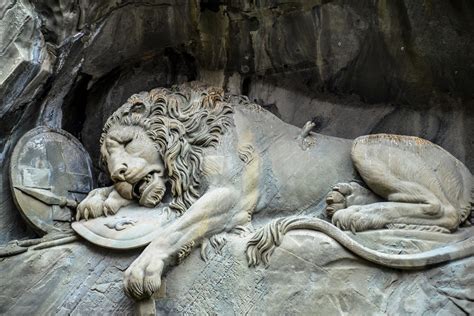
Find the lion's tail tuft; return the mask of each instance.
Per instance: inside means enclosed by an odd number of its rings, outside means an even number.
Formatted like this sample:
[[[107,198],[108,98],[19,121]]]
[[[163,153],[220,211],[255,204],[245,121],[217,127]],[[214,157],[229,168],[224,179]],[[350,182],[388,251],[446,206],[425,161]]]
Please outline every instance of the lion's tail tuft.
[[[249,266],[256,266],[262,263],[266,266],[268,265],[270,257],[276,247],[280,246],[284,236],[291,229],[290,225],[298,219],[290,216],[290,218],[282,218],[275,220],[261,228],[254,234],[247,244],[247,248],[246,253]]]

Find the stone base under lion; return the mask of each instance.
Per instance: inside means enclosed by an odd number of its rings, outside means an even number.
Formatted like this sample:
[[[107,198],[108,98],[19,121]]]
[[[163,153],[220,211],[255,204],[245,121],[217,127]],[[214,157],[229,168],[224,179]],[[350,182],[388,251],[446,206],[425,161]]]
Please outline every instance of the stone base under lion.
[[[321,233],[303,230],[289,232],[280,247],[276,248],[270,259],[268,266],[249,268],[245,253],[245,243],[251,235],[243,236],[229,234],[217,236],[219,247],[208,247],[206,262],[201,259],[200,249],[194,249],[186,260],[167,274],[155,301],[158,314],[217,314],[221,315],[308,314],[332,315],[343,314],[432,314],[461,315],[474,312],[474,260],[470,258],[455,261],[419,271],[405,271],[380,267],[363,260],[347,251],[329,237]],[[20,255],[3,259],[2,268],[9,270],[8,278],[0,277],[0,314],[125,314],[133,310],[134,301],[125,296],[122,287],[122,273],[139,254],[139,250],[126,252],[122,251],[105,250],[82,241],[53,248],[26,252]],[[451,235],[437,233],[388,230],[366,232],[351,236],[360,242],[386,252],[417,252],[438,247],[455,242],[474,232],[474,228],[463,228]]]

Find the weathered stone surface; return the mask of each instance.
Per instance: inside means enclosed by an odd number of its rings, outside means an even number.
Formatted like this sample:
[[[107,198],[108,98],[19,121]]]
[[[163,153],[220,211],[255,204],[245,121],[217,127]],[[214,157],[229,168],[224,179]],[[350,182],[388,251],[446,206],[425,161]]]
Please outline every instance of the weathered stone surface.
[[[133,310],[132,300],[124,296],[121,283],[122,271],[128,266],[135,253],[112,252],[91,246],[82,242],[50,249],[27,252],[22,256],[1,259],[0,263],[2,271],[0,278],[1,295],[0,314],[25,314],[32,313],[37,314],[82,315],[86,313],[129,313]],[[3,272],[8,270],[8,274]]]
[[[34,126],[34,122],[37,111],[34,99],[41,95],[45,84],[52,72],[54,57],[49,53],[43,36],[40,30],[41,24],[38,20],[37,15],[29,4],[23,1],[13,1],[6,1],[0,5],[0,103],[0,165],[6,166],[12,149],[11,147],[21,135]],[[13,204],[9,190],[7,168],[3,168],[0,174],[0,232],[0,243],[23,236],[32,235],[23,224]]]
[[[195,252],[186,262],[169,273],[166,279],[166,297],[157,301],[157,310],[166,313],[183,313],[200,314],[206,312],[229,315],[249,313],[253,315],[270,314],[307,314],[338,315],[347,313],[355,315],[420,314],[425,311],[432,313],[459,315],[473,310],[473,291],[468,284],[472,282],[473,270],[472,260],[464,260],[418,273],[405,272],[373,266],[348,253],[330,238],[321,234],[301,231],[288,236],[272,256],[268,267],[248,268],[242,244],[231,239],[220,254],[214,254],[208,263],[203,263]],[[191,275],[185,272],[191,267],[202,272]],[[187,281],[182,283],[184,273]]]
[[[291,232],[273,254],[268,267],[248,268],[241,237],[228,235],[228,240],[220,253],[212,252],[207,262],[201,260],[198,249],[190,255],[185,262],[168,273],[156,302],[158,314],[192,314],[199,315],[205,313],[224,315],[247,314],[251,315],[272,314],[319,314],[323,315],[358,314],[370,315],[407,314],[419,315],[425,312],[442,315],[463,315],[474,312],[474,291],[471,285],[474,277],[474,267],[472,259],[465,259],[438,266],[422,272],[411,272],[382,268],[368,263],[349,253],[330,238],[319,233],[305,231]],[[0,277],[0,314],[48,314],[71,315],[95,314],[99,311],[108,314],[132,314],[134,302],[122,293],[122,274],[139,252],[116,252],[92,246],[85,242],[81,242],[45,250],[29,251],[23,254],[0,261],[3,272]],[[384,241],[389,245],[390,239]]]
[[[445,146],[471,167],[473,163],[468,153],[473,150],[469,128],[473,121],[472,107],[473,63],[472,4],[468,1],[453,3],[441,1],[413,3],[409,1],[395,3],[380,1],[376,3],[331,1],[257,2],[234,1],[227,3],[176,1],[86,1],[66,3],[50,0],[30,5],[23,1],[5,3],[2,7],[2,40],[4,64],[2,91],[8,91],[8,97],[2,99],[2,161],[6,161],[12,142],[33,126],[38,115],[41,123],[64,128],[83,140],[93,157],[97,157],[96,147],[98,132],[91,131],[97,120],[102,121],[133,92],[199,78],[213,84],[219,84],[236,93],[251,94],[270,107],[274,102],[255,90],[263,80],[268,89],[289,91],[286,99],[295,97],[312,100],[311,113],[332,93],[358,96],[362,101],[355,104],[359,114],[350,118],[357,123],[351,133],[328,131],[337,136],[355,137],[363,133],[384,131],[418,135]],[[281,99],[278,106],[304,113],[297,101],[283,105]],[[341,114],[338,109],[322,118],[340,123]],[[36,98],[48,76],[54,70],[54,75],[42,97]],[[330,96],[337,107],[352,107],[345,97],[335,99]],[[8,203],[6,209],[12,209],[7,192],[2,188],[3,203]],[[434,118],[418,124],[416,117],[424,118],[427,112]],[[462,146],[449,145],[462,138]],[[376,112],[373,119],[364,113]],[[133,75],[140,79],[129,81]],[[301,122],[289,120],[293,125]]]
[[[218,253],[224,239],[216,234],[248,229],[241,226],[262,225],[262,218],[276,219],[286,213],[289,218],[281,219],[258,230],[248,243],[248,265],[266,264],[272,247],[281,244],[282,236],[292,229],[311,229],[323,232],[360,257],[384,267],[420,270],[435,264],[472,256],[474,252],[472,230],[457,228],[471,223],[467,220],[472,210],[472,192],[474,181],[470,172],[456,159],[440,147],[418,137],[383,134],[362,136],[352,141],[309,132],[283,122],[243,96],[226,96],[221,89],[194,82],[168,89],[159,88],[133,95],[109,117],[101,135],[101,161],[106,167],[115,185],[93,190],[77,207],[77,220],[84,218],[87,222],[74,223],[73,227],[77,233],[93,243],[107,247],[120,248],[142,245],[143,237],[154,235],[153,240],[126,271],[124,277],[124,290],[139,302],[160,291],[164,271],[186,258],[192,248],[202,245],[202,257],[206,258],[206,245],[212,245]],[[197,306],[177,307],[167,312],[220,313],[214,309],[225,299],[206,288],[195,289]],[[167,190],[171,199],[168,208],[181,216],[169,220],[163,213],[129,209],[135,198],[141,206],[155,207],[161,204]],[[342,230],[357,232],[385,228],[389,230],[372,233],[370,249],[348,236]],[[215,292],[222,293],[245,305],[240,293],[233,293],[232,288],[247,288],[254,282],[242,278],[237,285],[228,290],[219,283]],[[198,285],[227,277],[221,263],[211,267]],[[302,212],[321,217],[323,210],[334,226],[319,218],[298,217]],[[185,276],[177,275],[176,283],[181,284],[181,278],[194,278],[199,272],[191,268]],[[397,255],[379,253],[388,242]],[[423,230],[425,235],[436,234],[435,240],[415,236]],[[273,295],[285,297],[287,290],[276,288]],[[429,251],[433,242],[443,244],[443,248]],[[201,306],[200,300],[216,300],[215,304]],[[332,252],[318,254],[324,260],[331,259]],[[461,244],[453,240],[458,233],[464,237]],[[387,242],[386,237],[401,229],[397,236]],[[127,228],[117,229],[122,220],[128,222]],[[397,254],[410,252],[412,247],[417,251],[411,255],[401,256]],[[268,304],[255,304],[255,309],[266,309]],[[240,253],[244,252],[246,240],[240,242]],[[357,308],[359,304],[352,299],[350,308]],[[201,292],[210,293],[212,299],[202,296]],[[275,284],[268,280],[267,287],[272,288]],[[335,291],[345,287],[338,285]],[[247,311],[235,311],[238,315]]]
[[[103,122],[131,93],[196,79],[221,86],[237,94],[247,94],[290,123],[300,126],[316,115],[316,130],[326,134],[351,138],[367,133],[386,132],[421,136],[443,146],[474,170],[474,120],[472,87],[474,83],[473,1],[338,1],[154,1],[67,1],[53,0],[39,1],[11,0],[0,3],[0,97],[0,165],[4,167],[0,175],[0,243],[35,236],[27,228],[12,202],[6,169],[12,148],[21,135],[38,124],[64,128],[80,139],[98,164],[98,139]],[[55,311],[60,302],[44,300],[44,288],[50,288],[69,297],[67,307],[60,307],[61,313],[112,312],[127,313],[132,302],[122,296],[121,277],[113,267],[107,280],[97,285],[98,292],[87,282],[77,287],[88,275],[93,279],[108,262],[123,270],[132,260],[119,254],[95,248],[75,245],[34,252],[0,261],[0,280],[2,306],[16,306],[27,312]],[[418,313],[429,307],[442,313],[458,313],[453,304],[472,313],[472,294],[461,293],[457,282],[472,282],[472,268],[464,260],[421,274],[413,285],[395,290],[402,282],[397,279],[379,287],[394,289],[383,310]],[[20,276],[31,268],[33,272],[21,281],[3,277],[5,269]],[[62,283],[83,267],[86,257],[91,268],[78,273],[78,282]],[[419,293],[427,299],[421,303],[407,299],[404,293]],[[43,285],[34,275],[44,275],[57,281]],[[333,295],[316,306],[334,308]],[[46,268],[61,251],[63,256],[50,271]],[[375,268],[365,272],[375,276],[385,273]],[[348,303],[347,297],[341,292],[339,302]],[[103,284],[115,284],[102,294]],[[82,259],[73,266],[70,256]],[[437,298],[449,292],[449,301]],[[319,296],[308,296],[306,301],[319,300]],[[440,277],[433,288],[429,285],[435,277]],[[38,296],[31,296],[26,288],[32,288]],[[16,265],[28,258],[28,266]],[[184,265],[180,273],[185,275],[188,266]],[[403,274],[408,285],[410,274]],[[370,310],[377,310],[373,304],[368,304]],[[31,311],[33,304],[41,307]]]
[[[271,111],[275,113],[285,121],[301,127],[309,120],[313,118],[317,121],[314,131],[329,135],[347,138],[351,138],[355,135],[375,134],[380,132],[407,135],[415,135],[430,140],[446,149],[472,169],[474,165],[472,133],[474,124],[474,117],[470,108],[472,101],[464,106],[456,105],[457,100],[447,98],[445,105],[434,105],[424,111],[397,104],[365,104],[356,97],[337,97],[328,95],[324,97],[314,98],[264,80],[259,80],[252,83],[249,87],[249,96],[252,100],[263,101]]]

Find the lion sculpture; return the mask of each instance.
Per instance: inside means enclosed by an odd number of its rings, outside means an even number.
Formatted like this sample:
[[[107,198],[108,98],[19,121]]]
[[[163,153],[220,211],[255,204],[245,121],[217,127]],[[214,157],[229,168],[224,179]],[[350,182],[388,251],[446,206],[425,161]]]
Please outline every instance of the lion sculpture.
[[[241,96],[228,96],[220,89],[193,83],[167,89],[161,88],[133,95],[106,121],[100,141],[101,160],[115,184],[111,187],[93,190],[77,208],[77,220],[112,214],[135,199],[144,207],[156,207],[168,190],[172,198],[168,208],[181,215],[165,228],[160,238],[151,242],[125,272],[124,285],[127,294],[137,299],[149,297],[159,289],[164,269],[174,263],[179,252],[199,245],[205,238],[249,224],[253,215],[259,212],[273,213],[315,209],[325,202],[327,216],[333,223],[315,218],[280,220],[260,230],[249,243],[248,254],[251,265],[264,261],[286,231],[297,228],[314,229],[325,232],[349,249],[369,260],[388,266],[399,267],[417,267],[473,254],[474,240],[462,247],[429,254],[397,256],[378,253],[356,243],[341,230],[361,231],[386,228],[403,228],[451,232],[467,221],[472,208],[473,176],[461,162],[437,145],[416,137],[383,134],[364,136],[351,140],[316,134],[285,123],[269,112]]]

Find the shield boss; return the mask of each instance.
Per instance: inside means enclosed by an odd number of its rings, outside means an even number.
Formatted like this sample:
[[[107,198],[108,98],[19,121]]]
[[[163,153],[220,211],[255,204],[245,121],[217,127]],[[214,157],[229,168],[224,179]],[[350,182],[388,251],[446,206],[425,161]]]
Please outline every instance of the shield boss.
[[[25,193],[17,188],[24,188],[38,192],[42,192],[59,197],[77,201],[81,201],[94,186],[91,160],[87,152],[79,141],[67,132],[43,126],[40,126],[29,131],[19,140],[12,154],[10,166],[10,182],[14,200],[23,217],[34,230],[41,235],[49,233],[70,231],[70,224],[74,212],[69,207],[52,202],[48,203]]]

